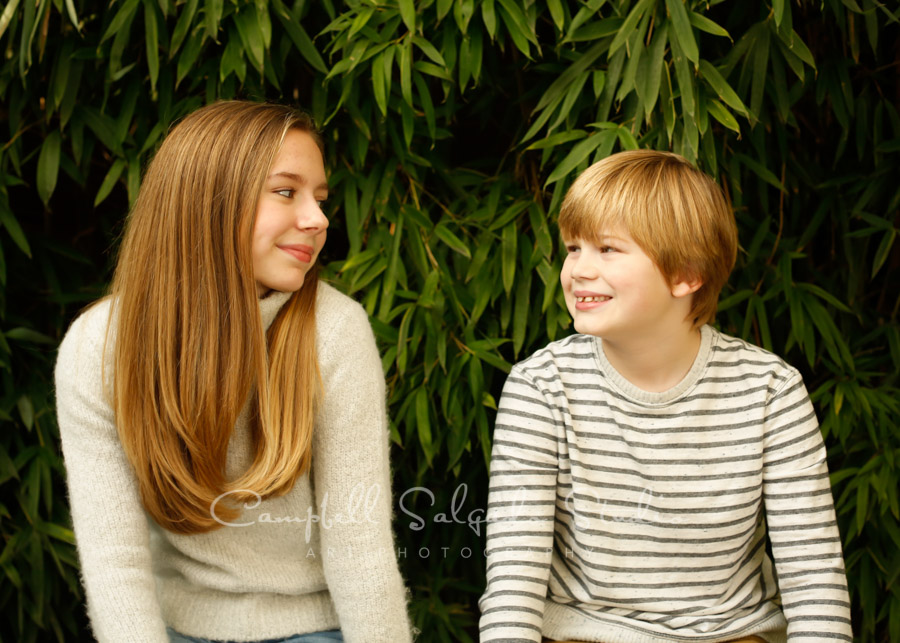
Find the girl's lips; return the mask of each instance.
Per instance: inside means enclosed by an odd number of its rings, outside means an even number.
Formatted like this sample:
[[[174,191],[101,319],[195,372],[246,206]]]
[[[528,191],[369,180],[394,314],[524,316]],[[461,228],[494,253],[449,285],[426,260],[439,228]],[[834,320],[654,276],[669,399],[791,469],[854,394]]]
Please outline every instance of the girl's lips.
[[[280,249],[303,263],[311,263],[312,259],[312,249],[308,252],[305,250],[298,247],[285,247],[279,246]],[[304,248],[308,248],[306,245]]]

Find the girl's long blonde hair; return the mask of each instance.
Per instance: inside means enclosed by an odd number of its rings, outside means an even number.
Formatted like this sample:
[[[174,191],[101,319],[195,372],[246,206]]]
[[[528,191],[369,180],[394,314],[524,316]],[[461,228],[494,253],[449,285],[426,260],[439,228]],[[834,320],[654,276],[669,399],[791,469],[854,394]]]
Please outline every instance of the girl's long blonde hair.
[[[214,103],[187,116],[168,135],[150,165],[127,223],[110,292],[116,315],[112,398],[119,438],[136,475],[143,505],[154,520],[167,530],[184,534],[209,532],[240,513],[237,505],[216,504],[215,519],[210,507],[223,493],[236,503],[284,494],[309,467],[314,411],[320,384],[315,345],[316,269],[310,270],[301,289],[291,296],[266,334],[263,330],[252,264],[251,243],[258,201],[266,176],[289,129],[306,130],[321,144],[310,117],[285,106],[233,101]],[[253,457],[248,469],[234,481],[225,479],[228,447],[238,415],[248,398]]]

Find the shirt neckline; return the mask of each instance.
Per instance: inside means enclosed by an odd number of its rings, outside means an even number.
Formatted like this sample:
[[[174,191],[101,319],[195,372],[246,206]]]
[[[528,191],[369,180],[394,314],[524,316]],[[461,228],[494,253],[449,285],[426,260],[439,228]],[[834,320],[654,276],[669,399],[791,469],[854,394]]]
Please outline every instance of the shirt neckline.
[[[608,360],[602,348],[602,340],[598,336],[593,338],[593,351],[598,367],[612,388],[624,397],[633,401],[646,405],[665,405],[677,399],[693,387],[701,377],[707,366],[713,343],[715,330],[710,326],[705,324],[701,329],[701,340],[699,349],[691,368],[681,381],[669,389],[659,392],[646,391],[634,385],[618,372]]]

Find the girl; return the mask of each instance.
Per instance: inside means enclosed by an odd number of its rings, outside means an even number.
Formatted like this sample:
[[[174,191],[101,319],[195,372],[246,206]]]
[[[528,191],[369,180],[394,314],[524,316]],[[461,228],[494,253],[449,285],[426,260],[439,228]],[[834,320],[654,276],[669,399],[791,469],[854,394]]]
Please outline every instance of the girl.
[[[158,643],[186,641],[410,641],[405,595],[393,547],[384,382],[380,360],[366,314],[357,303],[316,279],[316,262],[329,226],[321,207],[328,195],[321,142],[309,117],[281,105],[221,101],[192,113],[171,131],[151,163],[128,222],[109,294],[74,321],[60,346],[56,372],[57,408],[74,525],[91,623],[99,641]]]

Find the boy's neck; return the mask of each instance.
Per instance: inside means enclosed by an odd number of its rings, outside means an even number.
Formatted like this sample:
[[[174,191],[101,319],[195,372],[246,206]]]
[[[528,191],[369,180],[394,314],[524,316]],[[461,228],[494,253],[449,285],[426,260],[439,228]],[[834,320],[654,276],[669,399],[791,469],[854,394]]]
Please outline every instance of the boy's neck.
[[[665,331],[622,339],[611,339],[603,338],[602,349],[607,360],[618,373],[636,387],[647,392],[663,392],[675,386],[685,377],[692,367],[701,346],[701,329],[692,328],[689,323],[680,326],[670,327]]]

